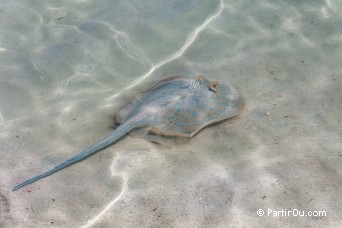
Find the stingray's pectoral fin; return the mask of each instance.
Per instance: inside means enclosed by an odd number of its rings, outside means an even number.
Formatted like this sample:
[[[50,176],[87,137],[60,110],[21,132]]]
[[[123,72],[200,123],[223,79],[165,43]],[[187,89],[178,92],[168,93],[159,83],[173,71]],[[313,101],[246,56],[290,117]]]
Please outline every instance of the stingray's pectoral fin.
[[[97,143],[92,146],[91,146],[65,161],[53,168],[44,173],[35,176],[15,186],[12,190],[12,191],[16,191],[22,187],[32,183],[38,180],[48,176],[58,171],[74,164],[102,150],[118,140],[127,133],[131,130],[137,127],[141,126],[134,123],[135,122],[131,122],[129,123],[125,123],[119,126],[114,130],[107,136]]]

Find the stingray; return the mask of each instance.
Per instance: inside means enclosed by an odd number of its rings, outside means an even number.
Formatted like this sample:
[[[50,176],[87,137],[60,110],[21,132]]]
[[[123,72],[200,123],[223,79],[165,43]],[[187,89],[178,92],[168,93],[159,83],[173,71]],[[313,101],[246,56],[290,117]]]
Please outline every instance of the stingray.
[[[13,191],[46,177],[58,171],[74,164],[104,149],[120,139],[132,130],[144,128],[150,133],[164,136],[185,137],[189,138],[193,136],[206,126],[223,121],[240,113],[242,104],[242,100],[238,92],[234,86],[227,82],[211,82],[202,75],[195,79],[179,76],[170,77],[160,81],[147,90],[141,93],[137,96],[126,106],[117,113],[116,118],[118,125],[114,130],[101,140],[95,144],[85,149],[74,156],[44,173],[35,176],[15,186]]]

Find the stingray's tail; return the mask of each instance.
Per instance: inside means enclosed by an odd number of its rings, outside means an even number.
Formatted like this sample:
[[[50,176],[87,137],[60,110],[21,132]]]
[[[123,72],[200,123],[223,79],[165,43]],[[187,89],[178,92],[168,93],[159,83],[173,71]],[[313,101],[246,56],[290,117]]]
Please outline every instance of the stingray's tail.
[[[74,164],[102,150],[121,138],[123,136],[128,132],[133,129],[137,127],[140,127],[135,124],[126,124],[124,123],[114,130],[100,141],[97,143],[91,146],[80,152],[74,156],[46,172],[35,176],[27,180],[22,183],[15,186],[11,191],[15,191],[22,187],[32,183],[38,180],[48,176],[58,171]]]

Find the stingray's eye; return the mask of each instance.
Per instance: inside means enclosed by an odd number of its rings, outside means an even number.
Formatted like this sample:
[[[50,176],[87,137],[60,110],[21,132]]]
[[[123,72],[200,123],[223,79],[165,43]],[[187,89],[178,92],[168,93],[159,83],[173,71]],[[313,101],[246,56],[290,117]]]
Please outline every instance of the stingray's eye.
[[[199,75],[198,78],[198,80],[203,81],[207,79],[203,76],[203,75]]]
[[[208,89],[216,93],[217,92],[216,88],[218,84],[215,80],[214,82],[211,82],[211,83],[208,88],[210,88]]]

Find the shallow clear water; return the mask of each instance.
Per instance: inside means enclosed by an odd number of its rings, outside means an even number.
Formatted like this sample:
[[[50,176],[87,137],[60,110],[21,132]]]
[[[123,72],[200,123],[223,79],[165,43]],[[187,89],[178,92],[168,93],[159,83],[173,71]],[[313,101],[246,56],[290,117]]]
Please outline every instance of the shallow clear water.
[[[342,154],[342,66],[342,2],[333,0],[317,1],[229,1],[88,1],[2,1],[0,10],[0,227],[79,227],[146,227],[150,226],[193,227],[232,227],[304,225],[335,226],[341,225]],[[238,86],[247,106],[239,117],[205,129],[190,140],[179,139],[164,145],[156,145],[135,134],[126,137],[118,143],[82,162],[15,192],[10,192],[14,185],[63,161],[108,133],[116,113],[137,93],[147,88],[154,82],[173,75],[196,77],[200,73],[212,80],[227,80]],[[269,210],[292,209],[326,211],[327,216],[306,217],[292,216],[257,216],[257,209]]]

